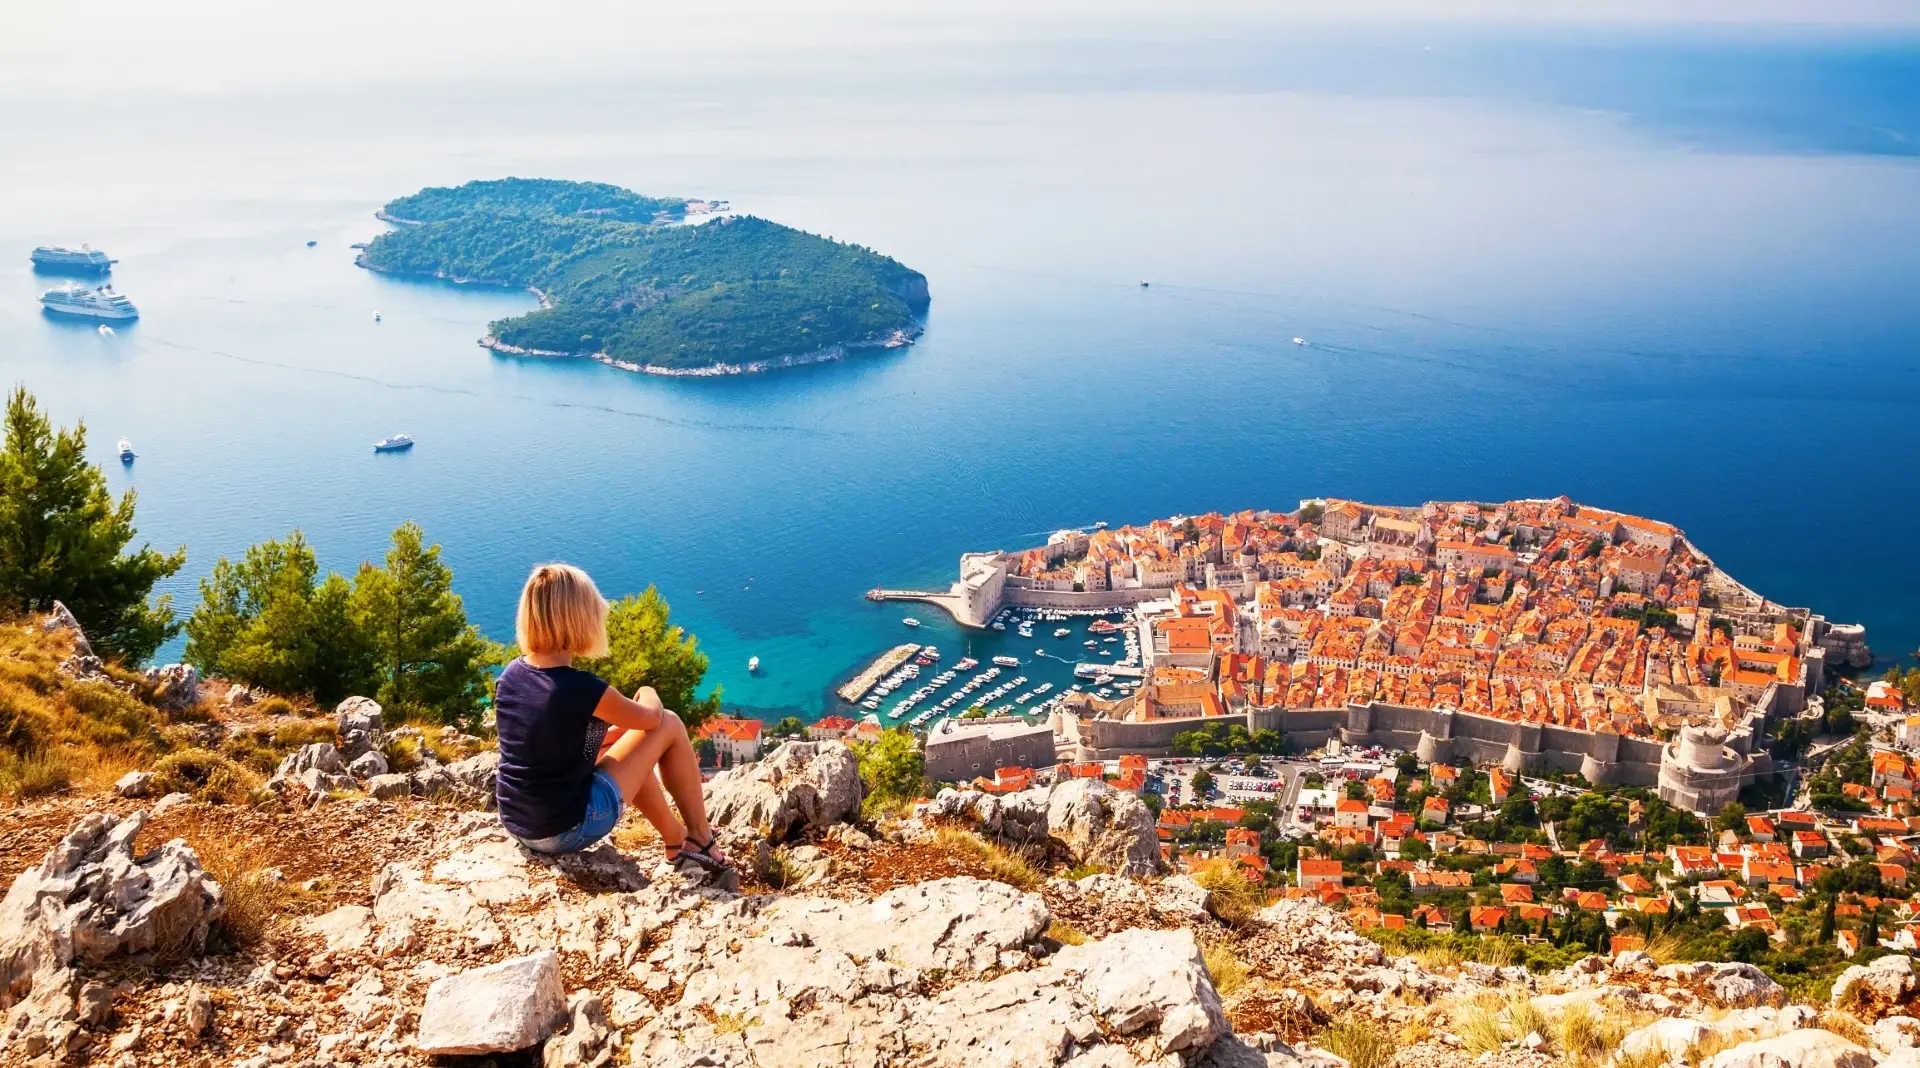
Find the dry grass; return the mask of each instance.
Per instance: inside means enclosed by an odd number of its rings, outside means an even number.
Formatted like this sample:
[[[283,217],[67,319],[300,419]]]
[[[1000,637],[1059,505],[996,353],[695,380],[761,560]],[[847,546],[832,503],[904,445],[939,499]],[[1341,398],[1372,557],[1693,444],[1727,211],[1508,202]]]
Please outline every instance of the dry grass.
[[[767,870],[764,879],[767,885],[774,889],[785,889],[796,885],[806,877],[807,872],[794,863],[788,850],[783,847],[769,853]]]
[[[1235,952],[1233,946],[1224,939],[1203,947],[1203,959],[1217,992],[1223,996],[1231,995],[1246,987],[1251,975],[1251,969]]]
[[[1696,1066],[1702,1065],[1721,1052],[1743,1043],[1745,1039],[1741,1033],[1724,1031],[1716,1029],[1705,1036],[1699,1041],[1691,1045],[1682,1058],[1687,1065]]]
[[[1656,963],[1663,966],[1677,962],[1680,939],[1671,933],[1663,933],[1648,941],[1644,950]]]
[[[261,775],[252,769],[221,754],[204,749],[195,748],[172,753],[160,760],[154,768],[153,791],[160,795],[176,792],[188,793],[196,800],[218,804],[246,804],[262,783]]]
[[[78,783],[102,788],[128,769],[140,765],[167,746],[162,730],[169,722],[167,715],[133,695],[139,676],[109,664],[105,669],[110,681],[76,681],[61,673],[58,665],[73,651],[67,635],[42,633],[36,618],[0,625],[0,792],[15,798],[45,796]]]
[[[1194,881],[1211,892],[1213,912],[1228,923],[1240,923],[1252,917],[1265,903],[1265,889],[1236,861],[1225,858],[1214,858],[1196,865],[1190,873]]]
[[[223,924],[231,940],[238,946],[251,946],[261,941],[285,910],[289,900],[300,893],[296,888],[286,884],[261,867],[258,852],[232,840],[201,838],[193,844],[204,869],[221,885],[226,910]]]
[[[1813,1026],[1830,1032],[1863,1047],[1872,1048],[1872,1042],[1866,1027],[1855,1017],[1845,1012],[1828,1011],[1821,1014]]]
[[[1022,856],[984,838],[975,832],[952,826],[943,826],[936,831],[933,844],[938,848],[973,861],[981,867],[987,877],[1026,890],[1036,889],[1043,881],[1041,873]]]
[[[1046,937],[1065,945],[1082,945],[1086,940],[1086,934],[1066,921],[1054,919],[1046,932]]]
[[[1348,1013],[1334,1019],[1314,1041],[1319,1047],[1346,1059],[1353,1068],[1388,1068],[1395,1056],[1397,1047],[1393,1039],[1377,1024],[1369,1019]]]
[[[1475,957],[1478,962],[1498,968],[1510,967],[1520,959],[1519,948],[1508,939],[1499,937],[1490,937],[1479,940],[1475,948]]]
[[[1457,970],[1463,959],[1458,950],[1449,944],[1436,943],[1417,949],[1412,956],[1422,969],[1429,972],[1447,972]]]
[[[1499,1002],[1490,995],[1473,999],[1455,1007],[1453,1015],[1455,1023],[1454,1030],[1461,1037],[1463,1046],[1470,1056],[1496,1052],[1504,1047],[1507,1037]]]
[[[759,1021],[743,1013],[715,1013],[712,1023],[713,1029],[717,1035],[728,1035],[741,1033]]]
[[[1580,1066],[1597,1066],[1607,1063],[1628,1033],[1639,1026],[1643,1019],[1634,1014],[1612,1011],[1602,1014],[1589,1005],[1572,1005],[1565,1010],[1554,1020],[1551,1038],[1562,1056],[1569,1064]]]

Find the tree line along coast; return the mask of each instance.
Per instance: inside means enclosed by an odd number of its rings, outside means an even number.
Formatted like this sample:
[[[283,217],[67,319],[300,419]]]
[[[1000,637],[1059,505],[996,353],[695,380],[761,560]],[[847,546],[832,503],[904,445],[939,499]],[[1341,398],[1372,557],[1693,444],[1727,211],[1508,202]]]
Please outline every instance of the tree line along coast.
[[[877,252],[750,216],[721,215],[699,225],[686,225],[689,215],[716,213],[725,203],[649,197],[600,183],[510,178],[428,189],[390,202],[377,214],[397,227],[367,243],[357,262],[369,270],[530,289],[542,302],[535,312],[491,323],[481,344],[506,354],[586,357],[632,372],[697,376],[751,372],[842,358],[852,350],[905,347],[918,335],[930,300],[925,276]]]

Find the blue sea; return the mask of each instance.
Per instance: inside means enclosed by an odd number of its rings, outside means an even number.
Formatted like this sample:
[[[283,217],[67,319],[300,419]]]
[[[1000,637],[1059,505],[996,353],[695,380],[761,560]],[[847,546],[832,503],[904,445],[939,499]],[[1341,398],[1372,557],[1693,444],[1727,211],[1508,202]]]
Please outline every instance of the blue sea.
[[[1395,503],[1562,495],[1677,523],[1734,575],[1776,599],[1865,624],[1885,666],[1920,645],[1920,36],[1883,30],[1292,22],[1226,17],[1048,25],[955,39],[907,33],[843,54],[823,32],[791,63],[727,55],[672,71],[616,64],[441,67],[386,81],[358,65],[340,76],[83,87],[0,81],[0,367],[63,421],[83,420],[114,489],[137,488],[141,536],[190,558],[168,589],[185,609],[214,559],[298,527],[339,570],[381,553],[394,525],[414,519],[441,545],[474,620],[503,639],[529,565],[558,558],[585,565],[611,595],[657,585],[707,652],[726,703],[770,715],[828,710],[831,685],[907,634],[906,611],[951,655],[968,642],[934,611],[865,603],[868,587],[945,584],[961,551],[1035,544],[1056,528],[1215,510],[1288,507],[1319,494]],[[425,186],[507,174],[605,180],[652,194],[724,197],[744,211],[878,249],[927,274],[934,298],[924,337],[910,349],[769,375],[711,381],[644,378],[589,363],[501,357],[475,346],[488,321],[532,308],[528,294],[377,277],[352,265],[383,201]],[[40,316],[30,247],[84,240],[120,258],[112,278],[144,315],[112,337]],[[400,431],[420,441],[408,454],[373,455],[371,441]],[[124,470],[111,453],[124,435],[140,455]],[[974,638],[977,656],[1030,644]]]

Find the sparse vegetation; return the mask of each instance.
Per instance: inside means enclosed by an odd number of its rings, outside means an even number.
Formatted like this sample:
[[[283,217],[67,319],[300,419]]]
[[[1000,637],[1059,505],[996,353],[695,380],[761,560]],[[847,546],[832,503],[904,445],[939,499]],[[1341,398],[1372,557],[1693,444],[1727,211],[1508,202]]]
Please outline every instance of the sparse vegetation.
[[[1376,1022],[1349,1012],[1334,1019],[1315,1041],[1321,1048],[1346,1059],[1352,1068],[1388,1068],[1397,1052],[1395,1041]]]
[[[1036,889],[1043,881],[1043,875],[1025,858],[1001,845],[988,841],[976,832],[946,825],[936,832],[934,842],[936,847],[972,860],[982,867],[984,876],[1026,890]]]
[[[1226,858],[1214,858],[1197,864],[1190,873],[1194,881],[1211,892],[1213,909],[1216,915],[1230,923],[1241,923],[1252,917],[1265,903],[1265,892],[1261,884],[1241,864]]]
[[[238,947],[251,946],[261,941],[286,909],[288,901],[300,893],[260,864],[258,852],[235,840],[201,835],[191,842],[204,868],[222,887],[225,912],[223,923],[230,940]]]
[[[164,729],[169,723],[167,715],[133,695],[138,677],[108,664],[104,680],[75,681],[60,671],[58,664],[72,652],[66,635],[44,633],[34,618],[11,624],[0,624],[0,793],[18,799],[57,793],[78,782],[103,788],[125,770],[140,765],[171,746]]]
[[[1054,919],[1050,924],[1046,933],[1047,937],[1063,945],[1082,945],[1086,940],[1086,934],[1064,920]]]
[[[249,802],[254,791],[262,785],[262,777],[251,769],[222,754],[201,748],[192,748],[173,753],[161,759],[154,768],[153,790],[160,795],[177,792],[190,794],[195,800],[218,804],[239,804]]]
[[[1232,944],[1226,940],[1219,940],[1203,947],[1203,959],[1217,991],[1224,996],[1231,995],[1246,987],[1251,975],[1251,969],[1236,953]]]
[[[917,739],[904,726],[886,731],[876,741],[854,744],[861,776],[868,791],[863,802],[863,812],[870,818],[883,814],[902,815],[906,806],[927,790],[924,763]]]

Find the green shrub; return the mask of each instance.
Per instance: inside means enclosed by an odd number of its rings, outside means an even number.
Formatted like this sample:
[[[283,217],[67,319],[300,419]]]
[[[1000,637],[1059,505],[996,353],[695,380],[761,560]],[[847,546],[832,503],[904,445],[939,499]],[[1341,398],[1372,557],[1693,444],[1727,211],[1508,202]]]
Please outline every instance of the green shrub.
[[[262,783],[261,776],[245,766],[221,754],[200,748],[179,751],[162,758],[154,769],[153,790],[160,795],[177,792],[190,794],[196,800],[218,804],[244,804]]]

